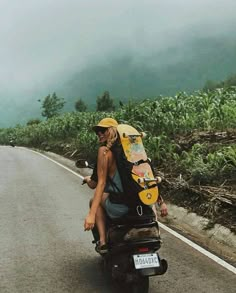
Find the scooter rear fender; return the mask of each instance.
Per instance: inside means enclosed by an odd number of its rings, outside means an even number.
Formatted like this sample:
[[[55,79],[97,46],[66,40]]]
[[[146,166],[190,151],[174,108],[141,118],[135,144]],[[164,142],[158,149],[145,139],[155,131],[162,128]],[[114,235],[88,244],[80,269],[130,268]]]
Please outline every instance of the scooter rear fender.
[[[146,251],[156,251],[160,249],[161,245],[162,242],[160,238],[159,239],[155,238],[147,238],[149,239],[144,239],[137,241],[139,240],[133,241],[127,241],[121,242],[116,245],[112,245],[109,250],[109,254],[114,255],[121,253],[134,253],[138,251],[139,249],[144,248],[148,250]]]

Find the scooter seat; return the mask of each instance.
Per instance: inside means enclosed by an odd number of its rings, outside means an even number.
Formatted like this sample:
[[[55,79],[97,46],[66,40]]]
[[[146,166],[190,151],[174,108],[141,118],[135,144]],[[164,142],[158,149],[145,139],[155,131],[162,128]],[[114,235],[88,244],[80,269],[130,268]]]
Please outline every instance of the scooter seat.
[[[111,223],[111,224],[118,225],[129,225],[142,224],[146,224],[151,223],[155,221],[155,215],[153,211],[150,207],[144,207],[143,209],[142,207],[141,214],[139,210],[137,209],[129,209],[131,210],[127,214],[120,218],[110,219]]]
[[[148,224],[153,222],[154,220],[155,222],[155,217],[151,215],[144,215],[140,216],[136,215],[127,215],[123,217],[115,219],[111,219],[111,224],[114,225],[132,225]]]
[[[149,223],[155,221],[155,215],[151,207],[149,206],[136,206],[138,207],[130,208],[128,213],[129,214],[127,214],[120,218],[112,219],[111,222],[112,224],[119,225],[139,224],[144,223],[142,224]]]

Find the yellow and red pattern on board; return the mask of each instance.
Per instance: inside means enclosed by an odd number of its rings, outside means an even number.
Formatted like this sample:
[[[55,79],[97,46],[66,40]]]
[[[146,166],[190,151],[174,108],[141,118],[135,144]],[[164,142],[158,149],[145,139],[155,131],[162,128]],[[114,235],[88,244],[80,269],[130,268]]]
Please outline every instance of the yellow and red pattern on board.
[[[141,160],[145,162],[135,165],[134,163],[132,170],[132,176],[134,180],[140,184],[144,189],[139,193],[140,200],[144,203],[149,205],[153,204],[157,201],[158,197],[158,190],[157,186],[151,187],[143,181],[141,184],[139,181],[140,178],[150,179],[154,177],[152,170],[150,166],[146,161],[147,159],[147,155],[143,145],[142,139],[140,133],[136,129],[129,125],[124,124],[120,124],[117,128],[118,132],[120,136],[121,143],[127,159],[130,162],[135,163]]]

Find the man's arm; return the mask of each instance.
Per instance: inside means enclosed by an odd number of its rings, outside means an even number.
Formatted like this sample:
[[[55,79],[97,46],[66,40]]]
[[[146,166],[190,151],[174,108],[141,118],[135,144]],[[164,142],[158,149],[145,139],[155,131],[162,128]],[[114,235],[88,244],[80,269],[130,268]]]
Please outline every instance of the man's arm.
[[[165,203],[161,195],[159,195],[157,203],[160,208],[161,212],[161,216],[163,217],[168,215],[167,205]]]

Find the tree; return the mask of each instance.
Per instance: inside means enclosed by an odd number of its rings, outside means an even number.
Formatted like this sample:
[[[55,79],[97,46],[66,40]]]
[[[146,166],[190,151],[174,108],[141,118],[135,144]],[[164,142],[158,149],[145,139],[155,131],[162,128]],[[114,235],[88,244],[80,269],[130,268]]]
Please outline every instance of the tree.
[[[42,112],[42,116],[47,118],[48,119],[59,114],[60,110],[64,107],[65,101],[63,98],[59,98],[56,94],[55,91],[52,95],[52,97],[50,94],[44,98],[43,102],[42,103],[42,107],[43,111]]]
[[[208,91],[207,90],[211,91],[216,89],[217,88],[225,88],[233,86],[236,86],[236,74],[229,76],[227,79],[217,83],[218,82],[215,82],[208,80],[205,84],[203,88],[204,91]]]
[[[209,80],[207,80],[203,88],[203,91],[210,91],[214,90],[217,86],[217,83],[213,81]]]
[[[115,109],[114,101],[110,96],[109,92],[107,91],[105,91],[103,95],[101,97],[97,97],[97,111],[108,111],[106,112],[114,111]]]
[[[42,121],[41,120],[37,118],[33,119],[31,119],[25,124],[28,126],[38,124]]]
[[[76,111],[81,112],[85,112],[87,110],[87,106],[86,105],[82,99],[78,99],[75,103],[75,107]]]

